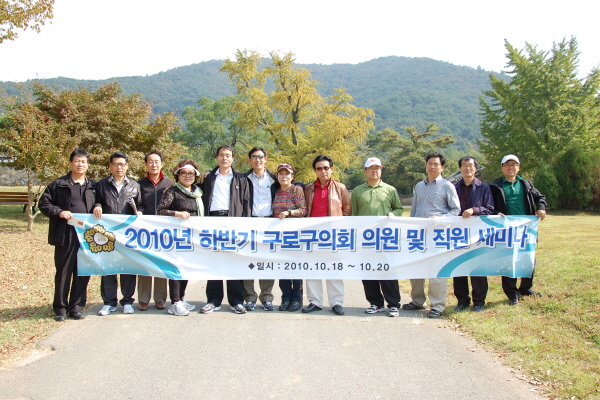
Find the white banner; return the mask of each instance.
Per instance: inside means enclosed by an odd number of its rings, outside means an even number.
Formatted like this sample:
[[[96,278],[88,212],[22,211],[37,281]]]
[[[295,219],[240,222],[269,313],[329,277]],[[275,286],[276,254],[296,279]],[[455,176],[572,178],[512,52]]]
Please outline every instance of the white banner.
[[[394,217],[341,217],[276,219],[272,218],[206,217],[181,218],[158,216],[105,215],[99,221],[89,214],[76,214],[71,223],[75,226],[81,245],[78,255],[78,270],[80,275],[130,274],[193,280],[222,279],[397,279],[466,276],[492,276],[529,277],[534,271],[538,218],[530,216],[444,217],[430,219]]]

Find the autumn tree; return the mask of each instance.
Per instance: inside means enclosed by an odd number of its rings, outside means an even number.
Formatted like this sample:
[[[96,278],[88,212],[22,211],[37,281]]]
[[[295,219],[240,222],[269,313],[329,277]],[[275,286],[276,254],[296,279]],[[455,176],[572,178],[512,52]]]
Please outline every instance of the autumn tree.
[[[352,105],[353,98],[343,89],[336,89],[330,97],[324,97],[319,94],[316,87],[320,83],[312,78],[309,71],[295,65],[292,52],[280,57],[276,52],[270,52],[271,64],[261,69],[261,57],[257,52],[237,51],[235,60],[226,59],[220,71],[227,73],[241,99],[235,103],[233,109],[238,113],[237,124],[252,133],[263,131],[267,133],[269,142],[275,150],[268,155],[273,163],[288,162],[297,169],[296,180],[307,181],[314,179],[311,163],[315,155],[326,154],[333,158],[338,171],[343,171],[351,162],[354,149],[363,141],[368,131],[374,126],[371,120],[374,116],[373,110]]]
[[[6,40],[15,40],[18,36],[17,30],[25,30],[29,28],[39,32],[41,26],[45,24],[46,20],[53,18],[53,12],[54,0],[0,0],[0,44]]]

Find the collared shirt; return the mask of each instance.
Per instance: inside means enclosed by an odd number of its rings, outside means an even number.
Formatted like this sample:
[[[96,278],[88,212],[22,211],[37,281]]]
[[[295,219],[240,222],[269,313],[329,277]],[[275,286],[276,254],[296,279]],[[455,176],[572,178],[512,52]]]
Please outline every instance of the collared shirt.
[[[387,216],[391,211],[397,216],[402,216],[403,210],[397,191],[393,186],[385,183],[380,180],[376,186],[372,186],[367,183],[360,185],[353,190],[351,199],[352,209],[352,216]]]
[[[157,187],[164,177],[164,174],[161,170],[159,173],[159,179],[156,181],[153,180],[150,176],[150,174],[147,174],[147,177],[150,182],[155,186],[153,187]]]
[[[85,182],[82,184],[75,182],[70,174],[69,178],[70,188],[71,193],[69,209],[68,210],[73,213],[88,213],[88,209],[86,206],[85,190],[88,183],[87,178],[85,178]]]
[[[113,184],[119,194],[120,194],[121,189],[127,184],[129,183],[129,179],[126,175],[120,184],[118,184],[114,178],[114,177],[111,173],[111,175],[108,180],[109,180],[109,182]]]
[[[525,204],[525,193],[522,182],[522,178],[519,176],[517,176],[515,181],[511,182],[502,177],[502,187],[504,192],[506,204],[506,210],[508,215],[527,215]]]
[[[466,210],[470,208],[469,204],[470,204],[471,195],[473,188],[474,184],[474,180],[468,185],[467,186],[463,178],[460,182],[461,187],[459,199],[460,201],[461,215]]]
[[[273,214],[271,192],[271,187],[274,183],[274,181],[266,170],[265,170],[262,177],[259,177],[253,170],[250,176],[253,186],[253,203],[252,216],[257,217],[266,217],[274,215]]]
[[[224,175],[223,176],[220,172],[217,168],[213,192],[212,195],[212,200],[210,206],[210,211],[214,211],[229,210],[230,206],[230,194],[231,196],[230,188],[233,177],[233,171],[234,170],[230,169],[228,174]]]
[[[331,181],[332,180],[328,181],[326,185],[322,186],[318,178],[314,185],[314,194],[310,217],[322,217],[329,216],[329,189]]]
[[[434,216],[458,216],[460,212],[460,202],[454,186],[440,175],[429,183],[427,177],[415,186],[410,216],[412,217],[427,218]]]

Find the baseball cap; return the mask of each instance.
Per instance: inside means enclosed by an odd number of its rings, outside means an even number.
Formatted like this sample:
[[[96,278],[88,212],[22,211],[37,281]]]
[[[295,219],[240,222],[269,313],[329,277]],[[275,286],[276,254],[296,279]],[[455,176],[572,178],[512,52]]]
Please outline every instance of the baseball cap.
[[[520,162],[517,156],[512,154],[511,154],[504,156],[501,162],[501,166],[502,165],[507,162],[507,161],[512,160],[520,164]]]
[[[368,158],[365,163],[364,168],[367,168],[371,166],[376,165],[381,167],[382,165],[380,159],[373,157],[369,158]]]
[[[277,171],[278,173],[281,169],[285,169],[287,170],[291,173],[292,173],[293,175],[294,171],[290,164],[286,163],[281,163],[283,164],[279,164],[279,166],[277,167]]]

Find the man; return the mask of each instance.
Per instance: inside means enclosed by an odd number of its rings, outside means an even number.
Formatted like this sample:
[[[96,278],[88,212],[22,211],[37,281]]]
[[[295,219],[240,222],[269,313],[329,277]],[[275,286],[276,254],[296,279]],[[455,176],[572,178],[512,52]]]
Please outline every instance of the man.
[[[53,307],[56,321],[64,321],[68,313],[72,319],[81,319],[85,317],[82,311],[86,304],[89,276],[79,276],[77,269],[77,254],[79,247],[79,241],[74,226],[67,225],[67,221],[73,217],[73,213],[91,213],[94,205],[96,182],[86,177],[90,156],[85,150],[77,149],[70,154],[70,173],[57,179],[48,185],[39,201],[39,210],[49,218],[48,243],[55,246],[54,260],[56,269]]]
[[[276,176],[269,171],[265,166],[268,160],[265,150],[260,147],[255,147],[248,152],[249,161],[252,167],[245,175],[249,181],[250,187],[250,202],[252,209],[251,216],[259,218],[269,217],[273,217],[272,203],[276,190],[279,186]],[[260,288],[261,292],[259,297],[254,288],[254,280],[243,280],[245,306],[246,310],[251,311],[255,308],[257,299],[260,299],[265,311],[272,311],[274,308],[272,302],[274,297],[272,292],[275,280],[259,280]]]
[[[402,216],[403,210],[398,194],[395,188],[381,181],[382,165],[378,158],[373,157],[366,160],[364,167],[367,182],[355,188],[351,194],[352,216]],[[384,311],[384,300],[389,308],[388,316],[393,317],[399,316],[400,294],[398,279],[392,280],[362,280],[366,298],[371,305],[365,312],[372,314]]]
[[[111,175],[101,180],[98,184],[96,195],[96,203],[93,210],[94,215],[97,219],[101,219],[103,214],[109,214],[142,215],[144,211],[139,184],[127,176],[128,160],[127,156],[121,152],[116,152],[110,155],[109,167]],[[101,276],[101,295],[105,304],[98,314],[103,317],[117,310],[117,276],[113,275]],[[123,297],[119,300],[125,314],[130,314],[134,312],[133,306],[136,283],[136,275],[120,274],[121,293]]]
[[[546,208],[547,204],[545,196],[538,191],[529,180],[525,179],[518,175],[520,168],[520,163],[517,156],[510,154],[502,158],[501,165],[501,170],[504,176],[496,180],[490,184],[496,212],[501,216],[510,215],[536,215],[543,221],[546,215]],[[517,305],[521,297],[533,295],[542,296],[542,294],[532,290],[533,282],[533,273],[532,277],[522,278],[519,288],[517,288],[517,278],[502,277],[502,287],[509,300],[509,305]]]
[[[470,218],[471,216],[490,215],[494,214],[494,204],[489,186],[475,177],[478,167],[477,161],[472,156],[466,156],[460,159],[458,163],[462,177],[463,178],[454,184],[460,203],[460,214],[464,218]],[[488,287],[488,282],[487,277],[471,276],[473,311],[480,312],[484,310]],[[454,289],[454,293],[458,301],[455,311],[462,311],[469,307],[471,300],[469,296],[469,277],[453,277]]]
[[[313,161],[312,165],[316,175],[317,179],[305,187],[305,199],[307,204],[309,217],[346,216],[351,215],[351,208],[350,195],[345,185],[332,179],[334,168],[333,160],[325,155],[319,155]],[[301,310],[306,313],[323,310],[323,289],[321,280],[306,279],[308,305]],[[335,314],[340,315],[344,314],[343,304],[344,282],[340,280],[326,280],[329,304]]]
[[[460,211],[460,203],[454,186],[442,177],[442,172],[445,167],[446,158],[438,153],[433,153],[426,156],[426,168],[427,178],[417,183],[414,192],[410,216],[421,218],[432,218],[450,216],[458,216]],[[428,318],[439,318],[445,309],[446,305],[447,285],[447,278],[430,278],[428,294],[430,305],[430,310],[427,315]],[[411,293],[412,301],[402,306],[403,310],[422,310],[426,301],[424,279],[411,279]]]
[[[252,210],[250,196],[250,185],[247,177],[243,174],[235,172],[232,167],[234,154],[233,147],[226,145],[222,145],[217,149],[216,158],[218,165],[203,181],[203,201],[205,208],[205,214],[214,217],[251,217]],[[220,310],[222,301],[224,296],[222,280],[208,280],[206,288],[207,303],[201,310],[202,314]],[[242,280],[227,280],[227,295],[231,310],[237,314],[243,314],[247,312],[243,304],[244,300],[244,293]]]
[[[147,176],[139,180],[142,201],[144,205],[145,215],[156,215],[156,211],[162,197],[163,191],[175,183],[162,172],[163,162],[161,153],[157,151],[152,151],[145,156],[145,164],[147,171]],[[167,296],[167,279],[140,275],[138,278],[137,286],[139,298],[139,307],[140,311],[144,311],[148,310],[154,280],[154,300],[156,308],[160,310],[164,309]]]

